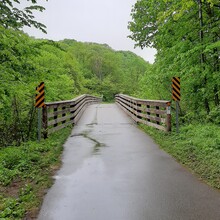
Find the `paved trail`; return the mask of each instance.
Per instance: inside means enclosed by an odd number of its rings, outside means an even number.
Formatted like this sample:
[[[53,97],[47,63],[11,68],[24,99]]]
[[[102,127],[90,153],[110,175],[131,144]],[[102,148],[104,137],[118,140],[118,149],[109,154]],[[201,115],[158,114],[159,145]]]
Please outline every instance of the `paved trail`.
[[[74,128],[71,135],[65,144],[63,156],[63,166],[55,177],[56,181],[46,196],[39,216],[39,220],[220,220],[220,193],[214,190],[202,183],[157,146],[146,134],[139,130],[133,122],[114,104],[102,104],[100,105],[92,105],[87,109],[78,123]]]

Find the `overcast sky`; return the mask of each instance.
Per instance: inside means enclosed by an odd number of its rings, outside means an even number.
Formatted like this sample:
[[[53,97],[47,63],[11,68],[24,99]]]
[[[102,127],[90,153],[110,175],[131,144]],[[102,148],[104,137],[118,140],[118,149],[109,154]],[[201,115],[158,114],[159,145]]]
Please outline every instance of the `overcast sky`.
[[[50,0],[47,2],[39,0],[39,4],[44,6],[47,9],[42,13],[36,13],[36,20],[46,25],[47,27],[47,35],[33,28],[26,28],[23,30],[30,35],[39,38],[45,38],[55,40],[61,40],[66,38],[84,42],[106,43],[115,50],[129,50],[134,52],[152,64],[154,60],[155,50],[148,48],[142,50],[139,48],[134,49],[135,42],[128,38],[127,37],[130,33],[127,27],[128,23],[131,19],[130,14],[132,6],[135,4],[136,0]]]

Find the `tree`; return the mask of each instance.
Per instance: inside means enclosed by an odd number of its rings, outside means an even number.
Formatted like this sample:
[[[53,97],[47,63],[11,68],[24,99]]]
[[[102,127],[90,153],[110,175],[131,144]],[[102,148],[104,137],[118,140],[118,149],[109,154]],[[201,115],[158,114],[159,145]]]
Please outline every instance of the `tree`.
[[[0,3],[0,24],[6,28],[20,29],[25,26],[33,26],[38,29],[39,29],[43,32],[46,33],[46,27],[45,25],[34,20],[33,10],[34,11],[44,11],[45,9],[44,7],[37,5],[37,0],[28,0],[26,1],[31,2],[31,6],[26,7],[22,10],[13,5],[20,4],[20,0],[2,0]]]
[[[182,94],[182,101],[189,111],[189,107],[198,115],[204,111],[208,114],[214,107],[219,105],[219,92],[220,82],[219,77],[220,39],[219,30],[220,24],[219,15],[220,17],[219,1],[213,0],[156,0],[139,0],[134,6],[132,10],[132,20],[128,26],[132,33],[129,37],[135,41],[137,46],[143,47],[148,46],[152,46],[156,48],[158,52],[153,71],[159,81],[161,89],[165,89],[168,99],[170,99],[170,91],[169,86],[171,78],[176,75],[181,76],[182,82],[184,86],[184,91]],[[155,84],[158,82],[151,82]]]

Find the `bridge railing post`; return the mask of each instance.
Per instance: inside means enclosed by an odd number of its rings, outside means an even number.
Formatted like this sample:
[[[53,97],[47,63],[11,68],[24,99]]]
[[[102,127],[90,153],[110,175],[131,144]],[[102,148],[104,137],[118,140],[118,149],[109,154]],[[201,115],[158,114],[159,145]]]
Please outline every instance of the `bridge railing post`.
[[[166,115],[166,131],[169,132],[171,131],[171,103],[169,102],[167,103],[166,112],[167,110]]]
[[[66,111],[66,106],[63,106],[62,109],[64,112],[62,115],[62,117],[65,117],[66,116],[65,109]],[[65,124],[66,122],[66,120],[62,121],[62,124]]]
[[[56,121],[58,117],[56,113],[57,113],[58,109],[57,107],[54,107],[53,111],[54,115],[54,117],[53,117],[55,121]],[[55,122],[54,127],[57,127],[58,123],[56,123]]]
[[[159,110],[161,108],[158,106],[156,106],[156,110]],[[155,116],[159,118],[161,116],[159,114],[155,114],[157,115]],[[158,121],[155,123],[160,124],[160,122]]]
[[[71,114],[70,121],[72,121],[72,124],[74,124],[74,119],[73,115],[75,111],[74,112],[75,102],[71,102],[73,103],[70,103],[70,110],[69,108],[70,112],[70,116]]]
[[[147,121],[150,122],[150,117],[149,119],[150,115],[150,105],[147,105],[147,109],[146,107],[147,111]]]
[[[141,104],[137,104],[137,114],[138,112],[137,118],[137,122],[140,118],[141,119],[143,118],[138,114],[140,113],[141,115],[142,111],[140,108],[141,108]]]
[[[48,126],[47,111],[47,106],[45,105],[42,109],[43,115],[42,113],[42,118],[43,132],[43,136],[45,140],[48,136],[48,131],[47,130]]]

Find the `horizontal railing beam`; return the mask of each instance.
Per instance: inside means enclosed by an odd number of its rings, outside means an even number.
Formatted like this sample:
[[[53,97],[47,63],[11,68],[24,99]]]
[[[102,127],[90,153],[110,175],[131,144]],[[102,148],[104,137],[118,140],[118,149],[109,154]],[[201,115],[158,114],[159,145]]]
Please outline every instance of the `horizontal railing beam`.
[[[148,125],[164,131],[171,131],[171,124],[170,105],[170,101],[162,100],[148,100],[140,99],[123,94],[117,94],[115,97],[116,102],[133,120],[138,123],[142,123]]]
[[[102,101],[102,98],[84,94],[71,100],[62,101],[54,102],[49,102],[45,103],[45,107],[43,109],[43,131],[44,137],[47,137],[47,135],[59,130],[71,124],[76,124],[79,119],[86,108],[89,104],[98,103]]]

